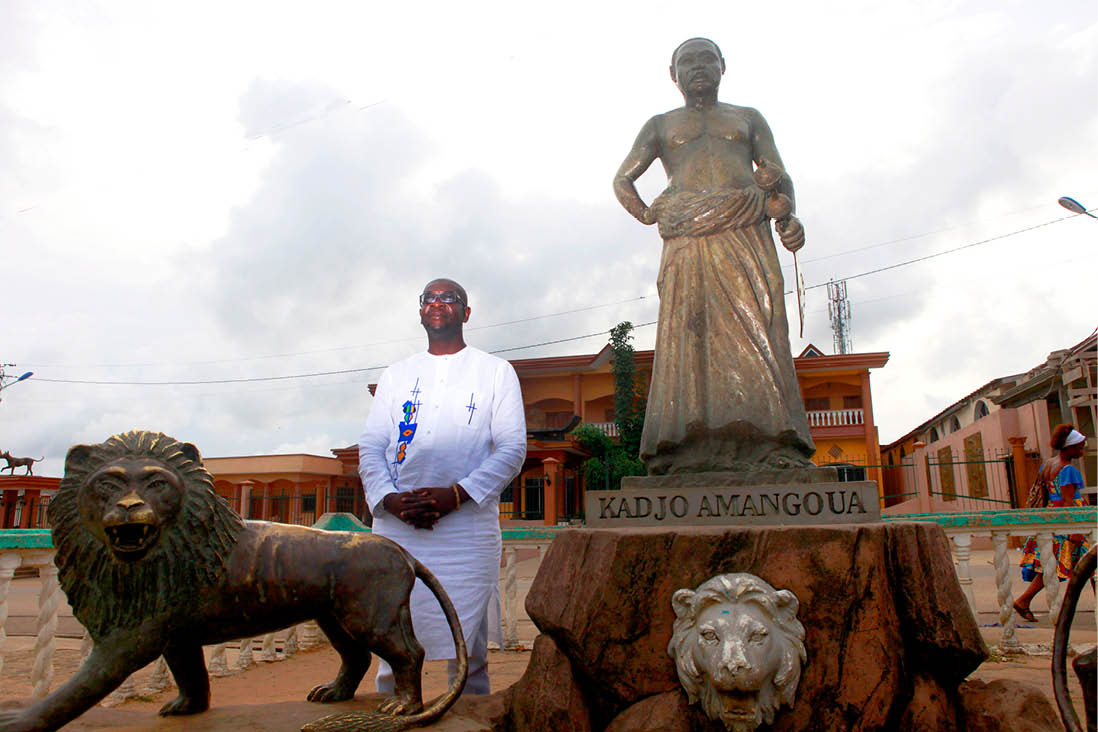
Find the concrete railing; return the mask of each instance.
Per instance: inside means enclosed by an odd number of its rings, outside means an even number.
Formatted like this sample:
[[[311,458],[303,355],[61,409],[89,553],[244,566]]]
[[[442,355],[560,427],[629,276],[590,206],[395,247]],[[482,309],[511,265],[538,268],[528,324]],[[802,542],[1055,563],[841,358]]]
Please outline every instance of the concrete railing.
[[[885,521],[927,521],[939,524],[952,542],[958,580],[975,613],[976,609],[970,560],[973,537],[990,537],[993,544],[996,589],[1000,620],[1003,627],[1001,646],[1017,645],[1010,577],[1018,570],[1007,554],[1008,537],[1037,536],[1042,557],[1051,556],[1052,536],[1081,533],[1098,542],[1098,509],[1092,507],[1059,509],[990,511],[971,513],[885,515]],[[17,567],[36,567],[41,579],[32,683],[35,697],[44,696],[52,684],[57,613],[63,597],[58,583],[49,532],[44,530],[0,530],[0,680],[3,676],[4,628],[8,613],[7,594]],[[518,624],[524,613],[519,604],[518,564],[534,557],[539,565],[556,534],[569,527],[523,527],[503,530],[503,565],[500,578],[501,620],[504,650],[518,649]],[[291,629],[284,642],[284,654],[276,654],[274,634],[262,637],[260,660],[275,660],[325,640],[313,622]],[[211,649],[209,665],[211,674],[220,675],[247,668],[253,662],[254,639],[243,640],[233,669],[228,668],[224,643]],[[1055,563],[1044,562],[1043,568],[1049,613],[1054,622],[1062,603],[1060,583],[1056,579]],[[160,658],[149,686],[168,686],[168,670]],[[115,698],[138,694],[131,677],[116,694]],[[85,655],[90,649],[90,642],[85,638]]]
[[[619,433],[617,422],[590,422],[589,425],[600,430],[609,437],[613,438],[618,437]]]
[[[882,517],[887,521],[927,521],[939,524],[952,542],[958,580],[975,615],[977,611],[970,562],[973,537],[991,538],[993,550],[994,576],[999,619],[1003,629],[999,646],[1010,647],[1020,645],[1015,636],[1016,615],[1013,611],[1014,598],[1011,587],[1012,573],[1019,571],[1017,564],[1011,560],[1008,550],[1008,538],[1035,536],[1042,561],[1042,571],[1045,591],[1043,595],[1048,606],[1051,622],[1055,625],[1063,600],[1056,570],[1057,562],[1045,559],[1052,556],[1053,536],[1060,535],[1082,534],[1093,544],[1098,541],[1098,508],[1091,507],[1073,508],[1021,509],[964,513],[945,513],[890,515]]]
[[[54,680],[54,656],[56,648],[59,611],[64,598],[59,582],[49,530],[0,530],[0,679],[3,679],[4,648],[7,637],[5,627],[9,613],[9,592],[17,569],[34,569],[38,571],[40,585],[33,664],[31,674],[32,698],[42,698],[49,692]],[[259,661],[280,661],[303,649],[328,641],[315,623],[310,621],[290,628],[278,635],[282,642],[282,652],[278,653],[275,634],[268,634],[230,644],[223,643],[209,648],[209,672],[216,677],[244,670],[255,663],[254,644],[260,643]],[[155,662],[152,673],[143,688],[138,687],[133,674],[108,698],[113,702],[146,693],[163,690],[171,684],[166,662],[162,657]],[[82,645],[82,657],[86,658],[93,646],[90,637],[85,630]],[[238,649],[234,665],[230,668],[227,649],[231,646]]]
[[[40,580],[33,667],[31,674],[32,698],[40,698],[46,695],[53,684],[59,610],[64,600],[53,561],[54,553],[49,530],[0,530],[0,685],[2,685],[6,635],[5,628],[9,613],[9,592],[17,569],[37,569]],[[520,606],[518,567],[520,561],[536,557],[538,566],[557,531],[568,529],[552,527],[533,527],[503,530],[504,544],[500,588],[503,650],[519,649],[518,624],[524,612]],[[276,637],[282,641],[282,652],[277,651],[275,633],[230,643],[207,648],[209,672],[216,677],[245,670],[256,662],[281,660],[304,648],[328,641],[313,621],[290,628]],[[143,687],[139,689],[134,676],[127,680],[110,698],[113,702],[146,693],[160,691],[171,684],[165,660],[161,657]],[[91,639],[85,631],[82,656],[86,656],[91,650]],[[229,648],[238,650],[233,659],[226,653]],[[259,648],[257,660],[255,650],[257,643]]]
[[[810,427],[826,427],[859,426],[864,424],[864,411],[860,408],[854,409],[828,410],[816,410],[807,412],[808,419]]]
[[[557,532],[568,528],[546,527],[503,530],[503,566],[500,583],[501,615],[503,650],[517,650],[520,646],[518,636],[518,626],[520,618],[525,614],[524,609],[519,606],[518,575],[518,564],[522,553],[535,554],[538,568],[547,550]]]

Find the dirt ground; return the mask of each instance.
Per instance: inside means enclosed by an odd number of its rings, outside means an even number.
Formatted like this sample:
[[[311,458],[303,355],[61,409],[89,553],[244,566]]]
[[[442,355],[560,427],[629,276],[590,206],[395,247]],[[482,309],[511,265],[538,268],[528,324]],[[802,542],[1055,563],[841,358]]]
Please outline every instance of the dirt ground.
[[[326,706],[305,704],[304,697],[313,686],[332,679],[338,666],[338,656],[330,646],[326,645],[297,653],[289,659],[276,662],[261,662],[246,671],[212,679],[212,710],[209,714],[185,718],[159,718],[155,712],[175,695],[174,689],[151,693],[106,707],[98,707],[67,726],[66,730],[113,730],[133,732],[140,730],[204,730],[299,729],[301,724],[333,712],[360,709],[369,701],[372,673],[365,681],[355,702]],[[1009,679],[1038,685],[1052,703],[1051,659],[1048,655],[994,655],[969,677],[980,680]],[[29,673],[33,663],[33,649],[25,648],[5,654],[0,708],[17,706],[30,695]],[[505,688],[521,678],[531,655],[528,650],[513,652],[490,651],[490,672],[494,691]],[[65,680],[77,669],[80,659],[79,642],[65,640],[55,655],[55,680]],[[444,692],[447,683],[445,661],[427,662],[424,672],[424,695],[428,700]],[[1070,691],[1078,714],[1083,719],[1081,688],[1069,668]],[[1022,643],[1041,643],[1045,632],[1021,630]],[[151,675],[151,667],[138,674],[138,689],[142,689]],[[984,638],[990,643],[997,641],[1000,630],[988,627]],[[459,719],[448,729],[463,730]],[[230,665],[235,661],[235,652],[229,651]]]
[[[338,667],[338,656],[330,646],[322,645],[277,662],[259,662],[249,670],[211,679],[212,703],[210,712],[189,717],[159,718],[156,711],[175,696],[174,689],[154,693],[146,690],[152,667],[137,674],[138,697],[119,703],[110,698],[65,728],[71,730],[143,731],[298,730],[304,723],[334,712],[360,710],[371,700],[373,672],[368,674],[355,700],[333,705],[317,705],[303,701],[312,686],[332,680]],[[37,581],[15,580],[9,596],[11,612],[5,627],[8,634],[0,659],[0,709],[21,706],[29,701],[38,590]],[[1039,600],[1034,607],[1038,622],[1020,626],[1016,634],[1023,647],[1043,655],[995,653],[969,677],[980,680],[1010,679],[1036,685],[1055,707],[1052,686],[1050,651],[1053,629],[1045,607]],[[989,647],[997,645],[1001,639],[990,551],[974,551],[972,565],[975,587],[976,620]],[[80,665],[82,631],[65,605],[58,620],[58,634],[56,645],[52,689],[69,679]],[[501,690],[519,680],[531,658],[528,650],[515,652],[490,651],[490,672],[493,690]],[[1094,593],[1084,593],[1073,624],[1071,643],[1074,649],[1091,648],[1097,641]],[[447,681],[444,661],[426,663],[424,674],[424,697],[428,700],[444,692]],[[482,728],[462,718],[464,700],[432,729],[438,732],[465,732]],[[518,576],[520,607],[537,568],[536,552],[521,553]],[[538,630],[523,612],[518,623],[518,639],[529,649]],[[1078,715],[1083,719],[1082,690],[1069,665],[1068,686]],[[230,647],[226,655],[230,668],[236,667],[238,649]],[[1014,597],[1022,590],[1020,577],[1015,583]],[[257,662],[260,650],[258,643],[253,646]]]

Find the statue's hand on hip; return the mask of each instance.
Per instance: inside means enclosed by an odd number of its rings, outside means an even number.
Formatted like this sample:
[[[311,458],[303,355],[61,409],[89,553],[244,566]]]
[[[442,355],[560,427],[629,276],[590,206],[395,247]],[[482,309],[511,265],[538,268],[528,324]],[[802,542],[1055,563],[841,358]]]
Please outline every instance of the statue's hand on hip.
[[[796,252],[804,246],[805,240],[804,227],[798,219],[792,215],[787,218],[775,221],[775,225],[782,243],[785,248],[792,252]]]

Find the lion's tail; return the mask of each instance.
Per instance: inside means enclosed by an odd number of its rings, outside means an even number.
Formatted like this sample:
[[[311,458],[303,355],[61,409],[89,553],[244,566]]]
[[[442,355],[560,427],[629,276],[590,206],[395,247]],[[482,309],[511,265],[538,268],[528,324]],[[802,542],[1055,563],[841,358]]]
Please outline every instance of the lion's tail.
[[[468,675],[468,660],[467,649],[457,613],[441,583],[424,565],[413,559],[415,575],[432,591],[441,606],[455,643],[457,670],[453,681],[445,693],[434,700],[419,713],[405,716],[394,716],[372,712],[354,712],[333,714],[305,725],[302,732],[396,732],[433,723],[443,715],[457,700],[465,687]]]
[[[434,594],[442,609],[454,641],[457,666],[455,677],[447,691],[429,704],[420,714],[410,716],[417,719],[417,726],[433,722],[444,714],[460,696],[463,691],[467,681],[469,665],[467,649],[458,614],[440,581],[420,562],[414,560],[415,574]]]

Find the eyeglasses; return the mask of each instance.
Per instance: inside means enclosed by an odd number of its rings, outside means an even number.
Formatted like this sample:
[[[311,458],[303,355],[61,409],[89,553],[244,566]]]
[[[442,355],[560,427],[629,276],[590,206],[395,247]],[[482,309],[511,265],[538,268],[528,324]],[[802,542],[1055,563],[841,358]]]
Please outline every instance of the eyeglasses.
[[[438,302],[445,304],[452,304],[458,302],[464,303],[456,292],[450,291],[439,293],[424,293],[420,295],[419,302],[422,307]]]

